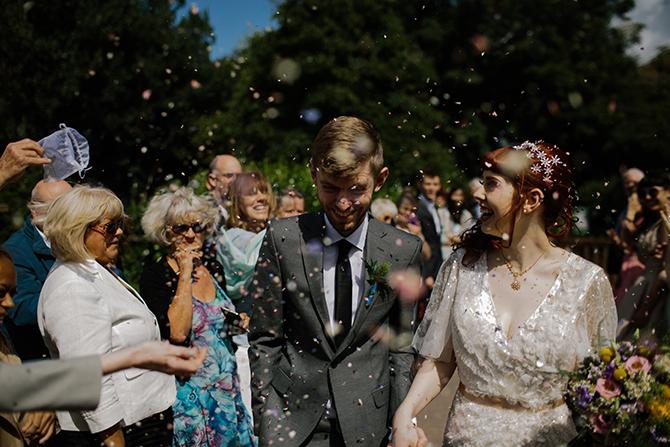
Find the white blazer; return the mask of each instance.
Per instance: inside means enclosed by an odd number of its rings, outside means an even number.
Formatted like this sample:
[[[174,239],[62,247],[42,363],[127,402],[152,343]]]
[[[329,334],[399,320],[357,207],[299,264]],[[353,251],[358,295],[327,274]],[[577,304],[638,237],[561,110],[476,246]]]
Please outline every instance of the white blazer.
[[[67,358],[112,352],[147,341],[161,339],[156,319],[139,295],[128,285],[118,279],[98,263],[92,260],[81,263],[74,263],[57,261],[48,275],[41,292],[38,307],[38,324],[52,358]],[[171,406],[176,398],[175,377],[161,373],[134,368],[103,376],[99,407],[91,411],[56,412],[62,430],[100,432],[121,421],[123,425],[130,425]]]

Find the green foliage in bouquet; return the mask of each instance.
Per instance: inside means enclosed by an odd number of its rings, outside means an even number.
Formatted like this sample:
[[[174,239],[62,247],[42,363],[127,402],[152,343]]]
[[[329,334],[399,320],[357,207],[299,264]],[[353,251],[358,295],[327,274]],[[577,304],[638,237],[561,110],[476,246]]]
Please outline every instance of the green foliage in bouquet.
[[[637,333],[632,342],[613,343],[600,349],[598,354],[586,358],[574,372],[570,373],[565,399],[573,413],[579,436],[571,445],[642,446],[670,445],[670,349],[666,346],[655,347],[650,343],[641,343]]]

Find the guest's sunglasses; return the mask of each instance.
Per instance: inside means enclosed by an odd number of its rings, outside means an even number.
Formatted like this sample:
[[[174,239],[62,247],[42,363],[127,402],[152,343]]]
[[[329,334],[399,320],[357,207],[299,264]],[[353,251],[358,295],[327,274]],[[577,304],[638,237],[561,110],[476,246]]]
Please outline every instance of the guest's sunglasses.
[[[127,218],[123,217],[111,221],[105,224],[101,225],[92,225],[88,228],[105,236],[113,237],[117,233],[118,229],[125,230]]]
[[[642,197],[644,197],[648,196],[652,198],[657,198],[660,192],[661,192],[661,188],[657,187],[648,187],[641,189],[639,192]]]
[[[189,229],[192,229],[194,233],[201,233],[206,230],[206,226],[198,222],[190,224],[183,224],[173,225],[169,228],[176,234],[182,235],[188,232]]]

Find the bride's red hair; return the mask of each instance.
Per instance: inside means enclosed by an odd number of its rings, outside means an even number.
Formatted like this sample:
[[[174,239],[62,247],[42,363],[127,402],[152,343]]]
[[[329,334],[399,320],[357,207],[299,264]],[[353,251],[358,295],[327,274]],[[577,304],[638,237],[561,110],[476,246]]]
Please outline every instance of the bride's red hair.
[[[455,245],[454,249],[464,248],[466,252],[463,261],[466,266],[476,262],[483,253],[490,249],[497,249],[509,246],[513,238],[514,226],[516,215],[523,205],[525,195],[535,188],[539,189],[544,193],[543,206],[543,217],[546,233],[552,242],[557,242],[570,233],[573,225],[573,207],[576,197],[568,155],[557,146],[540,141],[535,143],[525,143],[519,146],[509,146],[500,148],[486,154],[483,159],[482,169],[491,171],[504,176],[513,184],[515,190],[512,205],[509,213],[512,217],[512,228],[507,242],[482,232],[480,220],[462,235],[461,242]]]

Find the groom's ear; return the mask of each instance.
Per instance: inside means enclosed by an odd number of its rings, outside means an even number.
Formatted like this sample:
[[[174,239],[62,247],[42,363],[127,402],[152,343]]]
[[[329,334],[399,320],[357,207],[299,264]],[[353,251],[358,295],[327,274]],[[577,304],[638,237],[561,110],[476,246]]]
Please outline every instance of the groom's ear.
[[[387,167],[383,167],[377,175],[376,179],[375,180],[374,192],[378,192],[382,187],[387,179],[389,175],[389,170]]]

